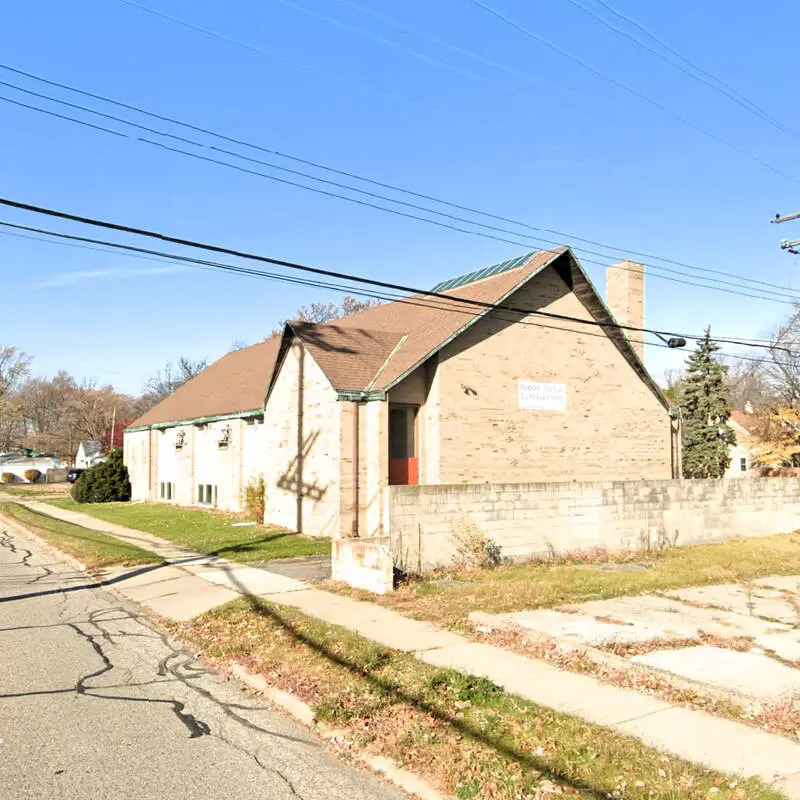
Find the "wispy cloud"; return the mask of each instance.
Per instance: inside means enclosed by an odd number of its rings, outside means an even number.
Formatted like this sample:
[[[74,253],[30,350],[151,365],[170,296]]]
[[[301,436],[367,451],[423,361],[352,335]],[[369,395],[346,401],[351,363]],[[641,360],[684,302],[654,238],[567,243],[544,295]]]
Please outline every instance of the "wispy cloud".
[[[87,281],[112,281],[151,276],[181,273],[187,271],[187,266],[171,266],[135,269],[107,269],[67,272],[57,274],[38,284],[38,288],[68,286]]]

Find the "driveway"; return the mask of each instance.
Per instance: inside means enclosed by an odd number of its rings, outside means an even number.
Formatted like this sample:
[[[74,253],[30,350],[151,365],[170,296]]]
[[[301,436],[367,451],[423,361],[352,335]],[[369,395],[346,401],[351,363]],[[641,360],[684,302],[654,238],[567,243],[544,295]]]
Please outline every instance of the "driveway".
[[[352,769],[332,756],[311,732],[244,693],[238,686],[205,667],[111,592],[91,586],[84,575],[54,561],[47,551],[21,533],[0,530],[0,785],[7,800],[111,798],[118,800],[162,800],[167,797],[197,800],[219,797],[320,800],[399,800],[400,794],[371,775]]]

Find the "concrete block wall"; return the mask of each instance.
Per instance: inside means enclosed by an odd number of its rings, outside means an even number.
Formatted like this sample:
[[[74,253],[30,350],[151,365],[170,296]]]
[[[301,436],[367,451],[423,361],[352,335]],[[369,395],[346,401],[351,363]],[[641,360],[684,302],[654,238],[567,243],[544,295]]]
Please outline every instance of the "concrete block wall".
[[[395,563],[410,572],[452,564],[456,551],[452,535],[460,528],[471,524],[502,546],[504,556],[515,560],[601,548],[613,551],[719,542],[733,538],[788,533],[800,528],[800,478],[753,478],[730,480],[677,480],[460,485],[404,487],[388,487],[386,501],[388,526]]]

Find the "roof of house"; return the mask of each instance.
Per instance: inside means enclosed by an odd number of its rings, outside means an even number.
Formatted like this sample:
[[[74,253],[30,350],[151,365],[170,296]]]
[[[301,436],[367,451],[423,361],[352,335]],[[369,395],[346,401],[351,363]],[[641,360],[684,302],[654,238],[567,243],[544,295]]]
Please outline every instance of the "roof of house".
[[[267,386],[275,364],[280,338],[275,336],[263,342],[228,353],[181,386],[171,394],[131,424],[129,429],[161,424],[194,420],[263,409]]]
[[[594,321],[604,325],[610,340],[665,407],[669,405],[569,248],[561,248],[551,251],[539,251],[443,282],[436,290],[446,292],[447,298],[421,294],[388,303],[324,324],[288,322],[282,336],[224,356],[133,423],[132,428],[259,409],[263,407],[284,356],[294,338],[299,338],[339,393],[382,393],[390,388],[498,304],[514,302],[507,299],[542,270],[551,265],[589,311]]]
[[[84,440],[79,443],[79,451],[82,447],[85,457],[91,457],[100,454],[102,450],[102,446],[100,442],[96,440]]]
[[[760,439],[758,432],[758,427],[759,421],[755,414],[750,414],[744,411],[737,410],[731,412],[730,421],[740,430],[738,439],[746,438],[747,442],[741,441],[738,443],[742,444],[751,443]]]
[[[585,305],[595,321],[605,326],[608,335],[632,367],[667,408],[668,404],[660,389],[655,383],[569,248],[561,248],[551,251],[540,251],[438,284],[454,300],[422,294],[414,295],[402,301],[378,306],[326,324],[290,323],[281,348],[284,352],[293,334],[303,341],[334,387],[340,392],[381,392],[387,390],[499,303],[515,305],[510,296],[541,271],[551,265]]]

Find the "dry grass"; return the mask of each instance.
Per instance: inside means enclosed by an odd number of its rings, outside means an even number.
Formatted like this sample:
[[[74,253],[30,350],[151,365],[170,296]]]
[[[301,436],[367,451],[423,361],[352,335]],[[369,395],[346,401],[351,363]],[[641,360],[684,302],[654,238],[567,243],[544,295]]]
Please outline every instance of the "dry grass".
[[[385,605],[414,618],[428,620],[451,627],[463,627],[470,611],[502,613],[698,585],[746,581],[769,575],[800,574],[800,535],[793,534],[738,540],[721,544],[674,548],[646,554],[646,569],[632,571],[612,570],[609,566],[634,559],[642,563],[643,555],[624,554],[620,557],[595,552],[586,558],[552,563],[531,563],[468,571],[444,571],[410,581],[392,594],[377,597],[339,585],[330,586],[332,590]]]
[[[101,533],[47,516],[13,502],[0,503],[0,513],[15,520],[59,550],[77,559],[89,569],[113,565],[132,565],[161,563],[164,559],[154,554]]]
[[[423,665],[409,655],[387,649],[342,629],[257,600],[244,598],[183,625],[173,626],[173,631],[218,666],[235,661],[310,704],[319,718],[335,724],[346,732],[339,745],[344,751],[358,748],[390,756],[443,791],[460,799],[497,797],[503,800],[529,800],[554,792],[602,800],[609,797],[636,800],[700,800],[714,791],[717,797],[733,800],[774,800],[781,795],[752,780],[738,782],[651,749],[637,740],[508,695],[489,681]]]
[[[0,484],[0,495],[5,494],[15,497],[31,498],[54,497],[68,497],[72,487],[70,483],[64,483],[42,484],[41,483],[31,484]]]

